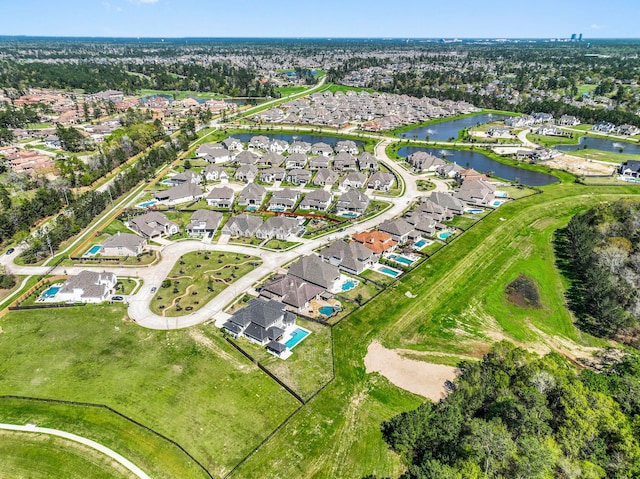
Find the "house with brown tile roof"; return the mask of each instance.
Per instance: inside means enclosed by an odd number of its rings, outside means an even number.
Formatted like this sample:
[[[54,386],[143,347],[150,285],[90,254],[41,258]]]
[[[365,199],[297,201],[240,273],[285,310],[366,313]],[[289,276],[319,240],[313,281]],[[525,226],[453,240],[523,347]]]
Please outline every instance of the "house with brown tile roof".
[[[357,242],[362,244],[369,249],[376,255],[381,255],[382,253],[395,250],[398,244],[392,237],[390,234],[380,231],[368,231],[354,234],[352,238]]]

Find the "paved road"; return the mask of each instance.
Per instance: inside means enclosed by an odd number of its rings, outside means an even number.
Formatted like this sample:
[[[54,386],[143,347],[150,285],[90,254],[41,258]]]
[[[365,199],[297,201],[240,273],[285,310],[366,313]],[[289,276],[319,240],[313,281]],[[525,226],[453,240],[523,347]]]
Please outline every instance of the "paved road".
[[[0,429],[15,431],[46,434],[56,436],[82,444],[96,450],[118,462],[136,476],[141,479],[150,479],[152,478],[130,461],[114,451],[94,441],[77,435],[60,430],[40,427],[32,424],[28,424],[24,426],[9,424],[0,424]]]

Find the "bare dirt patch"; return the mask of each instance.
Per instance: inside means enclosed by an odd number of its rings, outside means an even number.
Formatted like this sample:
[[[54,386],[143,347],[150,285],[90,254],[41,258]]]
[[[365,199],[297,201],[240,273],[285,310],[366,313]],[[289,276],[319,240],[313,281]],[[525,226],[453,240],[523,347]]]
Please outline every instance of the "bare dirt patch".
[[[521,274],[505,287],[505,293],[509,302],[519,307],[529,309],[540,309],[541,307],[539,292],[535,281],[531,278],[523,274]]]
[[[575,174],[588,176],[593,175],[610,175],[613,171],[616,165],[593,161],[583,158],[565,154],[561,154],[550,160],[545,161],[544,165],[553,168],[561,169]]]
[[[457,368],[438,364],[433,364],[422,361],[404,358],[397,351],[386,349],[379,342],[374,342],[369,345],[364,361],[367,373],[378,372],[395,385],[412,393],[417,394],[435,401],[438,401],[446,396],[445,381],[453,381],[457,374]]]

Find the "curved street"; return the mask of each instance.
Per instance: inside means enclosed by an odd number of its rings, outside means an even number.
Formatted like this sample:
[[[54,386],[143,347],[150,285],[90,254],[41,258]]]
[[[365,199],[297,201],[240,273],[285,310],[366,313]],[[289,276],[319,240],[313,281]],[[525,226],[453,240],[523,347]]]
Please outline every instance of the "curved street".
[[[0,429],[14,431],[32,433],[46,434],[59,437],[82,444],[96,450],[114,460],[123,466],[137,477],[141,479],[152,479],[148,475],[137,466],[127,459],[111,449],[92,440],[67,432],[55,429],[39,427],[33,424],[22,425],[4,424],[0,424]]]

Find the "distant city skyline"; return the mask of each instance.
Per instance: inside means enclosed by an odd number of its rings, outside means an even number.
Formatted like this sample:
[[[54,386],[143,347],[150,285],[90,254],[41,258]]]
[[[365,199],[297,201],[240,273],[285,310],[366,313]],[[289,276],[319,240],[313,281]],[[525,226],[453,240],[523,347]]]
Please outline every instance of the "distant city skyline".
[[[636,20],[640,15],[640,2],[633,0],[611,0],[605,4],[594,0],[540,1],[533,3],[516,4],[502,0],[444,2],[407,0],[397,3],[374,0],[362,1],[327,0],[310,5],[303,0],[67,0],[54,2],[42,0],[0,0],[0,9],[3,19],[0,35],[46,36],[187,38],[192,37],[279,38],[554,38],[570,38],[572,34],[583,34],[583,40],[602,38],[640,38]]]

